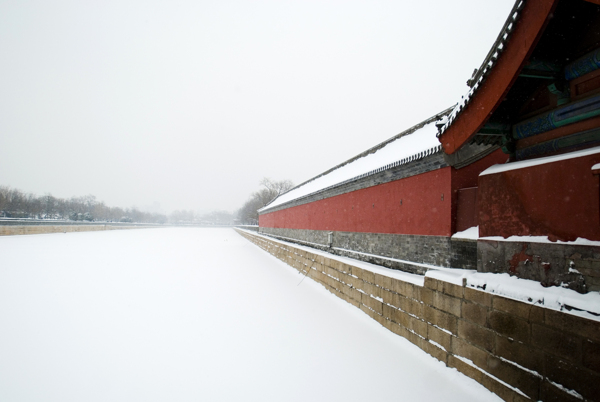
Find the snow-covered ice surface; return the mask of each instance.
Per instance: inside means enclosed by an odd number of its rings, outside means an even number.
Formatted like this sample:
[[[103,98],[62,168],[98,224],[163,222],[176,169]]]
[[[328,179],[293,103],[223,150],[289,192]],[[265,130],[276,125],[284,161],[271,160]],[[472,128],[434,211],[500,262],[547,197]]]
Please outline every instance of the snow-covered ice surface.
[[[303,280],[299,273],[241,237],[230,229],[171,228],[118,231],[0,237],[0,401],[369,401],[500,401],[481,385],[447,367],[402,338],[386,330],[362,312],[334,296],[311,280]]]
[[[402,136],[386,145],[375,152],[357,159],[334,170],[325,175],[316,178],[283,194],[270,204],[262,209],[265,210],[285,203],[318,191],[380,168],[390,164],[415,155],[422,152],[432,151],[441,145],[437,137],[437,128],[434,121],[416,130],[415,132]]]

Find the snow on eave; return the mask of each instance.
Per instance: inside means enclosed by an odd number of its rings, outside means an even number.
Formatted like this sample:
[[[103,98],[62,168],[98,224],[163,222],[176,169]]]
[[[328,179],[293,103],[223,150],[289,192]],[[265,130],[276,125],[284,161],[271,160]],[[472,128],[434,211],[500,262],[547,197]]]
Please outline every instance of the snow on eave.
[[[596,154],[600,153],[600,146],[558,155],[543,157],[535,159],[494,165],[480,173],[480,176],[495,174],[508,171],[526,168],[570,159]]]
[[[381,164],[374,169],[370,169],[361,173],[322,187],[316,186],[313,191],[305,192],[299,191],[303,187],[313,183],[359,160],[377,152],[383,149],[387,146],[402,138],[415,133],[428,125],[433,124],[449,114],[453,107],[451,107],[400,133],[383,142],[328,170],[298,185],[282,194],[265,206],[257,211],[260,213],[264,212],[274,207],[278,207],[287,203],[312,196],[313,195],[347,183],[353,181],[378,173],[384,170],[414,161],[441,151],[441,145],[437,144],[426,149],[422,149],[410,155],[405,155],[403,158]],[[298,195],[292,198],[284,197],[298,191]]]
[[[463,95],[448,117],[448,121],[439,129],[437,136],[441,136],[453,123],[461,112],[468,104],[472,98],[494,67],[503,50],[504,50],[522,10],[526,0],[517,0],[510,13],[496,40],[487,55],[482,64],[470,80],[471,86],[467,94]]]

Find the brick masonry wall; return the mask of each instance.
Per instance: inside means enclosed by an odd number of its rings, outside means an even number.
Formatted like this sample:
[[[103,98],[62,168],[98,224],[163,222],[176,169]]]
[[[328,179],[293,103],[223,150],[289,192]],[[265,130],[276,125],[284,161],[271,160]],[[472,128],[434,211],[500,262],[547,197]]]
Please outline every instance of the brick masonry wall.
[[[485,272],[502,273],[506,272],[521,278],[538,281],[545,286],[559,286],[563,284],[574,290],[584,293],[591,291],[600,291],[600,247],[557,243],[540,243],[505,241],[493,241],[480,239],[477,243],[478,263],[478,271]]]
[[[434,357],[480,383],[506,401],[600,401],[600,323],[565,313],[544,308],[427,277],[421,286],[384,276],[314,253],[252,233],[237,230],[242,236],[324,286],[330,292],[360,309],[389,330],[407,339]]]
[[[317,230],[260,227],[259,232],[263,234],[283,238],[292,242],[296,241],[301,244],[312,243],[311,246],[322,245],[320,248],[334,254],[347,256],[387,267],[421,274],[425,272],[422,268],[408,264],[395,263],[384,258],[399,259],[419,263],[448,267],[471,269],[477,269],[477,246],[475,241],[463,240],[454,240],[446,236],[433,236],[375,233],[348,232],[334,231],[332,249],[328,247],[328,231]],[[357,253],[371,254],[368,256]]]

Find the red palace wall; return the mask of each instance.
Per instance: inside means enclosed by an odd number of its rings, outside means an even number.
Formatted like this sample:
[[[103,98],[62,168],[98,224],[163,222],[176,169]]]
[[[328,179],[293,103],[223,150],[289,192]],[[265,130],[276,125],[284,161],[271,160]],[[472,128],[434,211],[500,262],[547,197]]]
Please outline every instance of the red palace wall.
[[[572,241],[579,237],[600,241],[600,215],[599,176],[592,174],[591,167],[600,161],[600,154],[586,156],[483,176],[479,177],[479,225],[480,236],[498,236],[525,235],[549,236],[550,240]]]
[[[411,177],[335,196],[322,200],[260,215],[258,224],[262,227],[377,233],[428,235],[451,236],[452,216],[451,205],[452,201],[451,182],[452,168],[447,167]]]
[[[260,215],[259,222],[260,227],[378,233],[450,236],[456,231],[457,201],[459,189],[477,187],[479,173],[494,164],[505,162],[508,156],[497,150],[484,158],[461,169],[447,167],[399,180],[371,187],[270,213]],[[477,224],[477,208],[474,204],[467,213],[473,214],[473,221]]]

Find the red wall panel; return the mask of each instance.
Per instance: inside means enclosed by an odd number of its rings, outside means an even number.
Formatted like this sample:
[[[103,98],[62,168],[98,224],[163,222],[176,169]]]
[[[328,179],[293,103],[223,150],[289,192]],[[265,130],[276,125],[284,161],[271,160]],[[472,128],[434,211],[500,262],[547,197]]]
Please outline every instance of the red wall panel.
[[[452,219],[451,168],[447,167],[419,175],[363,189],[314,202],[260,215],[258,224],[263,227],[338,231],[450,236]]]
[[[460,205],[464,200],[459,199],[458,194],[461,189],[470,188],[477,188],[478,184],[478,178],[480,173],[489,167],[495,164],[504,164],[508,159],[508,155],[504,154],[500,148],[478,161],[459,169],[452,169],[452,202],[453,210],[452,214],[454,224],[453,229],[453,233],[467,229],[469,227],[478,225],[478,207],[476,202],[475,205]],[[468,213],[470,217],[465,219]],[[460,211],[462,216],[458,216]]]
[[[600,153],[495,174],[480,176],[478,197],[479,203],[479,225],[480,236],[499,236],[524,235],[548,236],[552,240],[572,241],[579,237],[600,241],[600,216],[599,177],[592,174],[591,167],[600,161]]]
[[[478,187],[472,187],[470,188],[463,188],[458,190],[456,205],[456,221],[455,230],[457,233],[478,225],[478,218],[477,197]]]

